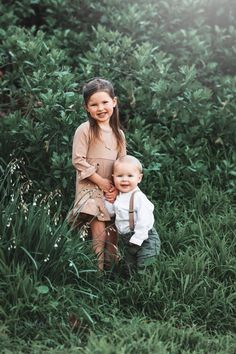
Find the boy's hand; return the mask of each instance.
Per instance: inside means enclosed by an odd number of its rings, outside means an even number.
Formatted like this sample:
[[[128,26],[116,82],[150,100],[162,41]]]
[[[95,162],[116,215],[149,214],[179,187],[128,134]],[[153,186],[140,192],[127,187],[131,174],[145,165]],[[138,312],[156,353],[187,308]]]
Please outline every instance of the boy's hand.
[[[101,179],[98,185],[101,190],[105,192],[105,194],[109,192],[111,189],[112,191],[114,187],[111,181],[105,178],[101,178]]]
[[[113,204],[118,194],[118,190],[113,186],[112,187],[109,191],[105,193],[105,199],[109,202]]]

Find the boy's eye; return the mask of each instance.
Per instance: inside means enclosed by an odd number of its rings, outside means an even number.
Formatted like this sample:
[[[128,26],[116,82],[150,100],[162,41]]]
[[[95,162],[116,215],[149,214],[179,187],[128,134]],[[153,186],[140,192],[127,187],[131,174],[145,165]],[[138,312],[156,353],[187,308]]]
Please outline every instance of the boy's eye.
[[[129,177],[133,177],[133,175],[131,174],[129,175],[127,176]]]

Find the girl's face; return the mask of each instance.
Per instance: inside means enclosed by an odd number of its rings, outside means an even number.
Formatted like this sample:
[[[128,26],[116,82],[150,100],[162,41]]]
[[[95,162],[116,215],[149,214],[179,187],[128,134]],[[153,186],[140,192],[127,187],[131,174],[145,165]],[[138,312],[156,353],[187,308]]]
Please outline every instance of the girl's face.
[[[113,110],[117,103],[117,99],[115,98],[111,98],[109,94],[108,93],[103,91],[101,91],[94,93],[89,99],[87,104],[85,107],[87,111],[93,119],[95,119],[99,125],[100,124],[109,123],[110,118],[113,114]]]

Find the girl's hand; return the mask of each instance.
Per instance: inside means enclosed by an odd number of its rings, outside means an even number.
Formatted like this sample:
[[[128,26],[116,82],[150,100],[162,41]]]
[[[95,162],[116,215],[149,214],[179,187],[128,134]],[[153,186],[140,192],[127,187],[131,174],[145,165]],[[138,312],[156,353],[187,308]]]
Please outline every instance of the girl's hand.
[[[100,175],[95,172],[94,174],[88,177],[88,179],[98,186],[102,191],[106,193],[107,192],[112,191],[115,187],[113,185],[112,181],[106,178],[101,177]]]
[[[101,178],[101,180],[98,185],[99,188],[106,193],[110,191],[111,189],[112,191],[114,187],[111,181],[105,178]]]
[[[113,204],[116,199],[116,198],[118,194],[118,190],[113,186],[112,190],[111,188],[110,191],[105,193],[105,199],[109,202]]]

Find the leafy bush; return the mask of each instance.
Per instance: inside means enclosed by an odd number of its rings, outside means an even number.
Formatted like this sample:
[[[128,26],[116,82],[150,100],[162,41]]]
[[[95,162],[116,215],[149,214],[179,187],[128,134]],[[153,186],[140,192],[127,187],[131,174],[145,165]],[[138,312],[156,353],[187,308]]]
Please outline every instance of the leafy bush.
[[[74,73],[68,66],[68,51],[63,44],[59,46],[60,32],[66,25],[69,31],[73,31],[72,21],[68,13],[70,20],[59,26],[47,17],[55,14],[57,1],[44,7],[46,25],[59,33],[49,31],[47,36],[43,31],[28,30],[12,27],[2,31],[2,111],[1,130],[4,134],[2,149],[5,160],[10,161],[9,153],[18,158],[24,157],[29,178],[38,182],[38,188],[49,191],[59,186],[67,201],[67,210],[73,199],[74,173],[70,163],[72,136],[77,125],[85,119],[80,92],[81,83],[91,77],[98,75],[105,76],[114,82],[120,105],[121,119],[126,129],[129,152],[139,156],[148,172],[148,180],[153,179],[163,192],[161,196],[155,187],[149,194],[165,198],[166,194],[165,189],[172,190],[175,195],[186,196],[186,185],[198,187],[208,179],[230,192],[235,188],[234,154],[235,144],[235,105],[233,99],[235,95],[235,78],[221,73],[208,45],[212,36],[218,40],[223,39],[225,35],[225,29],[220,27],[214,35],[208,27],[208,35],[202,44],[209,55],[201,65],[191,59],[183,43],[176,48],[183,48],[183,53],[171,53],[166,47],[154,46],[149,32],[149,41],[138,41],[135,34],[125,35],[121,24],[120,31],[107,30],[105,18],[103,20],[104,26],[99,25],[93,28],[90,39],[81,53],[82,43],[79,39],[73,48],[79,55],[73,55]],[[186,41],[191,47],[190,52],[196,59],[203,56],[192,50],[198,46],[186,35]],[[172,20],[176,18],[167,2],[163,2],[156,7],[161,11],[170,11]],[[102,13],[103,2],[94,7],[94,16]],[[201,25],[194,30],[206,34]],[[235,34],[231,27],[229,37],[233,39]],[[191,33],[189,25],[185,24],[187,33]],[[150,15],[150,6],[143,14]],[[178,33],[170,32],[177,37],[173,39],[176,43]],[[185,4],[180,4],[184,9],[189,12]],[[132,4],[130,8],[135,9],[137,4]],[[163,175],[167,175],[163,186]],[[191,194],[191,188],[187,188],[187,193]],[[225,170],[226,159],[229,169]],[[185,55],[186,61],[180,61]],[[203,6],[200,1],[196,6]],[[165,38],[160,37],[160,44]],[[145,145],[145,150],[140,149]]]
[[[0,5],[0,140],[1,200],[0,271],[1,275],[0,288],[1,307],[0,338],[5,351],[32,352],[89,352],[120,353],[149,352],[214,353],[234,353],[235,331],[235,248],[236,128],[235,29],[235,6],[231,0],[195,0],[131,1],[103,0],[96,2],[81,0],[3,1]],[[91,253],[89,242],[82,242],[78,235],[68,228],[65,217],[73,201],[75,172],[71,165],[71,149],[73,134],[78,125],[86,119],[81,94],[81,87],[84,81],[99,74],[113,81],[118,98],[121,117],[128,143],[128,152],[138,157],[144,165],[144,177],[141,186],[155,204],[156,226],[162,239],[162,253],[156,264],[142,278],[122,279],[122,267],[115,281],[96,272],[96,261]]]
[[[53,40],[45,40],[44,32],[37,32],[36,37],[31,33],[15,27],[9,27],[7,31],[2,31],[2,40],[3,76],[1,82],[2,95],[1,142],[2,157],[8,162],[13,158],[23,158],[25,162],[25,169],[30,179],[38,182],[38,188],[48,191],[58,186],[60,180],[60,189],[67,189],[75,183],[71,169],[71,142],[73,134],[83,115],[76,90],[78,85],[68,67],[63,65],[64,53],[58,49],[53,47]],[[78,112],[82,115],[78,119]]]

